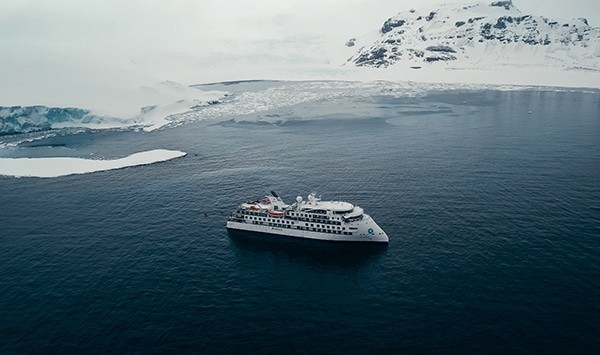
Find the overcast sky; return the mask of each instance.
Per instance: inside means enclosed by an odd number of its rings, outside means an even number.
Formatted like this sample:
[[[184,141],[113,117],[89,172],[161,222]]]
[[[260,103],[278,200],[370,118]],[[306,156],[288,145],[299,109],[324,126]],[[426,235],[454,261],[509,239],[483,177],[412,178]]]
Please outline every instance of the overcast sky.
[[[0,0],[0,67],[2,71],[0,106],[28,96],[32,98],[83,86],[82,82],[94,83],[95,90],[129,84],[173,79],[187,84],[216,80],[247,71],[247,77],[252,77],[251,71],[262,66],[311,65],[326,64],[327,60],[320,52],[326,43],[342,43],[347,39],[378,28],[389,17],[413,7],[427,9],[441,3],[472,3],[474,1],[400,0],[201,0],[50,0]],[[515,4],[522,12],[540,14],[559,20],[586,16],[592,26],[600,26],[600,6],[598,0],[577,0],[569,2],[554,0],[514,0]]]

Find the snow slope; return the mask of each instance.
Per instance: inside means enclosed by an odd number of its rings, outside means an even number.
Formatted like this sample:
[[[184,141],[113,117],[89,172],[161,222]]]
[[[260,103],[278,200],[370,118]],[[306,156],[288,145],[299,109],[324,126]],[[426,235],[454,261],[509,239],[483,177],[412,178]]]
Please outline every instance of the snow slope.
[[[530,68],[554,70],[587,72],[596,74],[600,72],[600,28],[590,26],[586,19],[582,18],[561,22],[541,16],[521,13],[510,1],[496,1],[490,4],[478,4],[463,6],[442,5],[434,9],[404,11],[386,20],[380,29],[362,37],[350,39],[346,44],[353,52],[346,65],[377,68],[398,67],[426,70],[433,67],[442,67],[446,69],[499,70]]]

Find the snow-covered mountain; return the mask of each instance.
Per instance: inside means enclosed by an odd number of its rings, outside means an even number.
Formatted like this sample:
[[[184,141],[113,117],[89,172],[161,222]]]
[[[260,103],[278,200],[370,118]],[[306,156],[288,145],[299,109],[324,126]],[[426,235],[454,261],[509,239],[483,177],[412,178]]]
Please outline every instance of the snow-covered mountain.
[[[490,4],[477,4],[458,7],[444,4],[433,10],[420,11],[413,9],[398,14],[386,20],[377,32],[360,38],[352,38],[346,43],[346,47],[358,48],[347,61],[357,66],[378,68],[393,66],[411,67],[415,69],[423,68],[430,65],[434,66],[445,65],[457,68],[484,69],[501,66],[534,67],[554,67],[569,70],[588,70],[596,72],[600,71],[600,28],[590,26],[585,18],[573,19],[564,23],[538,15],[524,14],[515,7],[511,1],[496,1]]]

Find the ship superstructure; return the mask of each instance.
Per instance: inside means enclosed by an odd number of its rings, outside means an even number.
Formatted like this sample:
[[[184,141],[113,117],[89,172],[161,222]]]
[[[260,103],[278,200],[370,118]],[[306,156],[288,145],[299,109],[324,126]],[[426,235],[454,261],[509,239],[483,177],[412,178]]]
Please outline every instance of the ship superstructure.
[[[272,191],[262,199],[255,201],[243,203],[232,213],[227,222],[228,229],[272,234],[293,237],[335,241],[372,242],[389,242],[388,236],[369,215],[365,214],[362,208],[348,202],[336,201],[323,201],[313,193],[309,194],[305,201],[301,196],[296,197],[296,202],[291,205],[286,204],[275,192]]]

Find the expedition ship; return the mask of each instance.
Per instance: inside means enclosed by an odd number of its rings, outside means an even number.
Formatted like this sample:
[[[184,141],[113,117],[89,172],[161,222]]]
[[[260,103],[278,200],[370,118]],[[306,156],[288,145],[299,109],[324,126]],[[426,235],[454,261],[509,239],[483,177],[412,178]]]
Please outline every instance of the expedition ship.
[[[323,201],[313,193],[309,194],[306,202],[301,196],[296,197],[296,202],[288,206],[275,192],[271,191],[271,195],[267,195],[261,200],[243,203],[232,213],[227,222],[227,229],[271,234],[292,237],[334,241],[367,242],[389,242],[388,236],[370,216],[364,213],[362,208],[347,202],[335,201]]]

